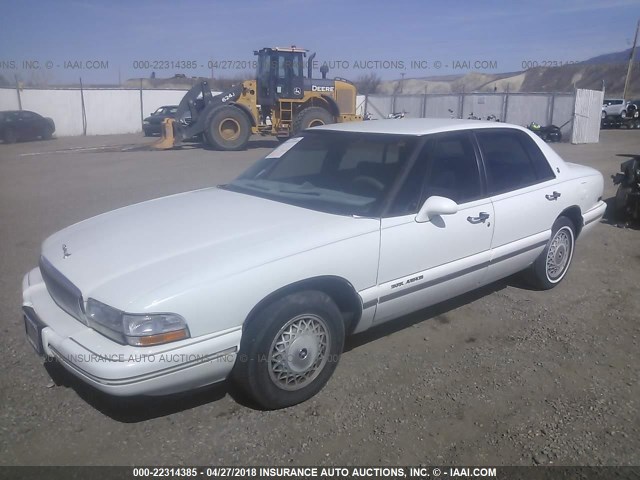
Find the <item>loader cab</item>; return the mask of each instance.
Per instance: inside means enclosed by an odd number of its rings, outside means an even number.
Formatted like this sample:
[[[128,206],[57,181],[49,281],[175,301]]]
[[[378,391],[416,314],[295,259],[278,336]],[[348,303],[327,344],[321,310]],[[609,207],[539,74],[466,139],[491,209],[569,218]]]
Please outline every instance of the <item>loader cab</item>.
[[[302,99],[304,95],[304,58],[306,54],[306,50],[290,47],[292,48],[265,48],[254,52],[258,57],[256,82],[257,80],[257,103],[265,110],[270,110],[281,99]]]

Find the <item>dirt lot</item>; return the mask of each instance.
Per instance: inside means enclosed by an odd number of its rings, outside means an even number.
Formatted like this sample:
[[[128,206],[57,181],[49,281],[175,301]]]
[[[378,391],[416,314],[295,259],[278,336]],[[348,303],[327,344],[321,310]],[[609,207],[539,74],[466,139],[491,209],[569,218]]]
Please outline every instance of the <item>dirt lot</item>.
[[[263,139],[252,143],[248,152],[224,153],[192,148],[167,153],[125,149],[145,141],[136,136],[110,136],[0,145],[0,320],[3,367],[0,376],[0,464],[79,464],[83,465],[134,464],[308,464],[359,465],[371,464],[602,465],[640,465],[640,427],[638,373],[640,361],[640,231],[603,223],[592,235],[579,240],[572,269],[560,287],[548,292],[531,292],[512,281],[502,282],[350,339],[336,373],[322,392],[309,402],[281,411],[257,411],[225,384],[193,394],[126,402],[111,399],[79,384],[54,365],[47,370],[24,338],[20,287],[23,274],[37,263],[41,241],[54,231],[95,214],[145,199],[225,182],[276,145]],[[623,154],[640,153],[640,131],[604,131],[599,145],[556,145],[563,158],[596,167],[605,175],[606,199],[615,193],[608,175],[616,172]]]

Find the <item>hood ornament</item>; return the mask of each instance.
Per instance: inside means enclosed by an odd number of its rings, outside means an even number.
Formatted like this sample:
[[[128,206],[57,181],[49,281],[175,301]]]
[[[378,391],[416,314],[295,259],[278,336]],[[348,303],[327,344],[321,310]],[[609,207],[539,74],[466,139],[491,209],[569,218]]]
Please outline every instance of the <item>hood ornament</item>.
[[[65,259],[70,256],[71,256],[71,253],[69,253],[67,248],[66,244],[64,244],[62,245],[63,255],[63,259]]]

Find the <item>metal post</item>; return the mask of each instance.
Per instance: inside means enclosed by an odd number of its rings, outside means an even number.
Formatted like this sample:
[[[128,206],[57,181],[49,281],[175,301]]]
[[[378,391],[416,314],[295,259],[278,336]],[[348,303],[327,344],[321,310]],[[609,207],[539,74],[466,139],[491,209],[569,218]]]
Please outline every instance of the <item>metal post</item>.
[[[505,93],[503,99],[503,122],[507,122],[508,112],[509,89],[509,84],[507,84],[506,92]]]
[[[14,77],[15,77],[16,87],[17,96],[19,108],[19,110],[22,110],[21,96],[20,93],[20,86],[17,74],[15,74]]]
[[[428,97],[427,92],[427,87],[425,87],[425,92],[423,96],[422,111],[421,119],[422,118],[426,118],[427,108],[427,101]]]
[[[80,82],[81,106],[81,112],[83,128],[83,136],[86,136],[87,132],[86,108],[85,106],[83,89],[83,85],[81,76],[79,80]]]
[[[141,125],[141,129],[143,129],[144,123],[144,116],[143,101],[142,78],[140,78],[140,88],[139,92],[140,100],[140,105]]]
[[[625,83],[623,97],[626,101],[628,98],[628,92],[631,75],[633,63],[635,55],[636,48],[639,30],[640,30],[640,21],[639,19],[637,26],[635,34],[633,46],[631,51]]]

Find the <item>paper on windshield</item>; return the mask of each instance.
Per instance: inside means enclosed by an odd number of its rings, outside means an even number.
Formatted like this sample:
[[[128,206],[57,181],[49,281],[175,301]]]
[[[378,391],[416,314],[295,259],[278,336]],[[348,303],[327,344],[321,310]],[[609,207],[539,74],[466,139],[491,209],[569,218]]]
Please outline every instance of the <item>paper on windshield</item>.
[[[265,158],[279,158],[287,152],[300,141],[304,138],[302,137],[295,137],[297,138],[292,138],[288,140],[268,154]]]

